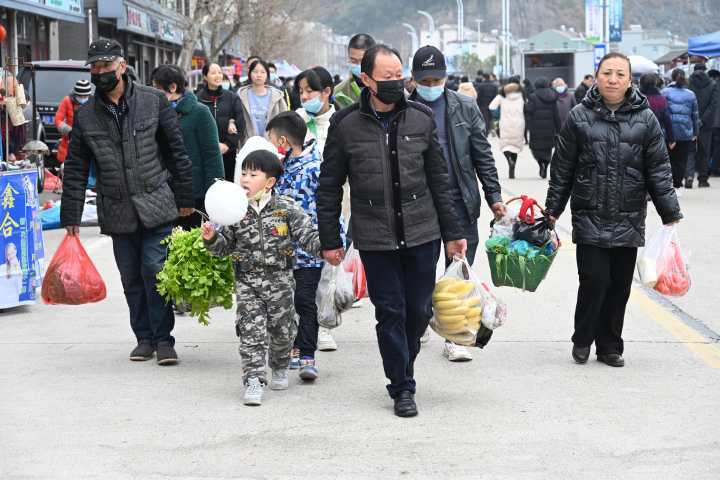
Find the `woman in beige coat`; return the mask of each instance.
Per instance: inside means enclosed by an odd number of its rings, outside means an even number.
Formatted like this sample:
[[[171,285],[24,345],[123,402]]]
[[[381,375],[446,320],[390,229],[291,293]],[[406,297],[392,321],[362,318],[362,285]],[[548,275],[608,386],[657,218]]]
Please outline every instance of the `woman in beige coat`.
[[[238,92],[243,108],[243,112],[246,128],[246,135],[242,142],[253,136],[265,136],[265,127],[270,120],[280,113],[288,110],[282,91],[267,85],[270,74],[268,65],[263,61],[259,60],[251,63],[248,75],[251,84],[241,88]]]
[[[524,99],[520,85],[516,83],[509,83],[503,87],[502,93],[496,96],[489,106],[490,111],[500,108],[500,119],[499,123],[500,137],[500,145],[503,152],[507,159],[509,166],[509,179],[515,178],[515,168],[518,155],[523,148],[524,144],[525,121],[524,112]]]

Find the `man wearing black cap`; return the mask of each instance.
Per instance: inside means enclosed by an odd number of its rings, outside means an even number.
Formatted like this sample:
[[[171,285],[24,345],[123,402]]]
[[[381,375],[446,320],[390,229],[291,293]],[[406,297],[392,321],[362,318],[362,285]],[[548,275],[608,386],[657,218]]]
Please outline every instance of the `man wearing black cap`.
[[[351,196],[351,221],[354,245],[359,252],[365,269],[370,298],[375,308],[377,337],[386,377],[390,380],[387,390],[394,402],[395,414],[402,417],[416,416],[414,363],[420,348],[420,340],[432,315],[432,297],[442,238],[449,256],[464,255],[467,246],[462,223],[455,212],[448,179],[447,165],[437,141],[431,109],[405,99],[402,60],[397,50],[378,44],[367,50],[361,62],[361,78],[364,86],[359,102],[337,112],[332,118],[326,143],[317,193],[317,209],[320,237],[325,261],[338,266],[344,255],[339,225],[344,183],[349,180]]]
[[[172,225],[178,216],[187,216],[193,213],[192,166],[186,154],[176,114],[161,91],[133,83],[126,74],[127,67],[120,44],[113,40],[101,39],[90,44],[88,55],[92,82],[95,86],[95,95],[76,112],[70,142],[70,155],[65,164],[61,210],[61,220],[69,235],[78,235],[81,220],[90,165],[95,165],[97,172],[97,205],[101,233],[112,236],[114,253],[130,313],[131,326],[138,343],[130,355],[131,361],[150,360],[157,351],[157,362],[162,365],[178,363],[171,332],[175,323],[172,308],[156,290],[156,275],[163,267],[167,247],[160,243],[170,234]]]
[[[505,207],[502,201],[500,184],[491,148],[486,138],[483,117],[477,105],[473,99],[446,88],[446,63],[442,52],[433,46],[426,46],[419,49],[413,57],[412,77],[416,85],[415,91],[410,98],[426,105],[433,110],[436,125],[438,139],[448,166],[453,201],[456,211],[466,226],[467,256],[469,263],[473,264],[479,241],[477,220],[480,215],[481,200],[478,185],[478,178],[482,184],[486,200],[497,218],[501,218],[505,213]],[[442,353],[451,361],[466,361],[473,359],[467,348],[446,342]]]

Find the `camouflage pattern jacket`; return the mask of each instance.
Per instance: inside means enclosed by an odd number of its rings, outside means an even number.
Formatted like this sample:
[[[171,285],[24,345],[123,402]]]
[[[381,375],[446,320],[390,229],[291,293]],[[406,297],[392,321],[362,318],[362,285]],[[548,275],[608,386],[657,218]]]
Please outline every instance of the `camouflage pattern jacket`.
[[[289,270],[295,266],[295,244],[299,245],[302,249],[315,255],[320,256],[320,245],[317,231],[313,226],[309,217],[291,198],[274,195],[258,212],[251,206],[243,220],[232,226],[219,228],[213,240],[205,241],[206,248],[215,256],[232,256],[237,277],[244,273],[263,273],[267,271]]]

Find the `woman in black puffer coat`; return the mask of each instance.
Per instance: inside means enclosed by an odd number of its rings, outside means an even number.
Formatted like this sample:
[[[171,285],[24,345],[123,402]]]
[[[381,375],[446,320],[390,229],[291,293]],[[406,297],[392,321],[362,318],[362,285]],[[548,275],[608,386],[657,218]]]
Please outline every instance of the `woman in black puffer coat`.
[[[534,157],[539,165],[539,173],[541,178],[547,178],[547,170],[551,160],[555,136],[560,129],[561,124],[557,106],[557,93],[551,88],[548,79],[540,78],[535,81],[535,90],[529,96],[524,108],[526,125],[530,135],[530,147]]]
[[[245,137],[245,125],[242,113],[242,107],[239,97],[223,84],[223,72],[218,64],[206,64],[203,68],[204,83],[197,92],[198,100],[209,108],[216,121],[226,180],[232,182],[234,178],[235,162],[240,140]]]
[[[643,247],[647,209],[646,195],[649,194],[664,224],[677,223],[682,216],[672,182],[670,163],[662,130],[645,97],[631,86],[631,71],[629,59],[620,53],[612,53],[603,58],[597,71],[597,84],[591,88],[581,104],[572,110],[557,140],[546,203],[546,211],[551,224],[561,215],[569,200],[572,212],[573,240],[577,245],[576,255],[580,285],[577,298],[572,356],[577,363],[585,363],[589,357],[591,344],[595,343],[598,360],[615,367],[624,366],[622,331],[626,305],[629,298],[638,247]]]

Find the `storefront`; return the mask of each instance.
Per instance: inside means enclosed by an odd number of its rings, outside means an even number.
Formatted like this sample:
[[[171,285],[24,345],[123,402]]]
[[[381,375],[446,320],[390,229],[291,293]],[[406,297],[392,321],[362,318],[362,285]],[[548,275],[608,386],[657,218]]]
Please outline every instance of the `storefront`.
[[[123,2],[116,0],[98,0],[98,23],[97,32],[100,37],[114,38],[123,44],[127,61],[135,70],[141,82],[148,83],[152,72],[157,66],[167,63],[175,63],[182,49],[183,32],[182,27],[183,17],[175,11],[147,2]]]
[[[46,60],[57,57],[60,45],[58,30],[58,22],[69,22],[83,25],[85,18],[83,0],[0,0],[0,21],[7,31],[8,37],[2,47],[2,56],[5,60],[8,56],[26,61]]]

